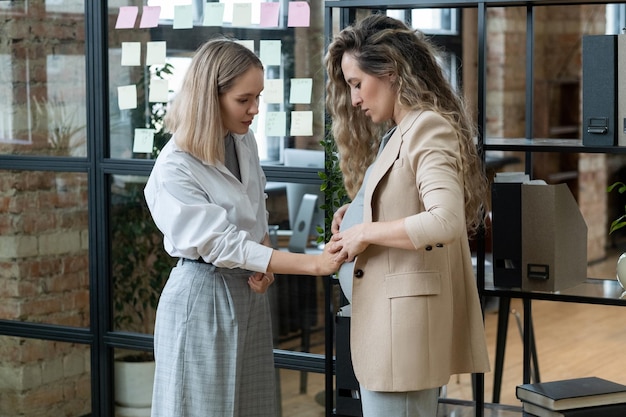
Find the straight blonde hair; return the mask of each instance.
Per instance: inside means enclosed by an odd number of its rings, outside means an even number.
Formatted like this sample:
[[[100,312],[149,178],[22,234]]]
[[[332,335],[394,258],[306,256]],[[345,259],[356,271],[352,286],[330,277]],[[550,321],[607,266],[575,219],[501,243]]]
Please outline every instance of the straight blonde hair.
[[[217,37],[206,42],[198,48],[184,77],[181,89],[174,99],[165,118],[166,129],[172,133],[178,147],[203,161],[213,164],[225,161],[223,137],[228,133],[224,126],[219,98],[233,87],[237,79],[251,68],[263,68],[261,61],[251,50],[232,39]]]

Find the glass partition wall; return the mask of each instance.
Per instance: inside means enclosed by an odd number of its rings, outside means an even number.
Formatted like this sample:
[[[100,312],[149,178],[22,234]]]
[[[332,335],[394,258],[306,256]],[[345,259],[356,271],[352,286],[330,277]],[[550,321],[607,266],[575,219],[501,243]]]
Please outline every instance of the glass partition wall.
[[[150,218],[143,197],[143,188],[157,154],[170,137],[162,125],[170,100],[175,96],[194,51],[209,37],[220,34],[238,39],[260,56],[265,68],[265,89],[253,128],[268,181],[267,192],[273,242],[280,250],[292,250],[294,221],[304,194],[313,192],[318,198],[299,251],[318,251],[318,228],[325,224],[319,171],[324,171],[324,151],[320,142],[324,138],[323,2],[211,2],[191,0],[185,2],[121,0],[25,0],[0,2],[0,177],[2,198],[0,248],[0,391],[0,415],[44,415],[51,410],[67,416],[121,416],[149,414],[151,382],[125,383],[125,374],[150,376],[153,323],[159,294],[175,261],[163,251],[162,237]],[[278,398],[283,402],[282,415],[296,415],[301,409],[325,413],[328,363],[328,342],[332,343],[331,300],[338,290],[327,277],[280,276],[271,290]],[[139,385],[149,389],[144,393],[131,390]]]
[[[95,212],[89,196],[94,190],[88,162],[88,116],[86,23],[83,2],[3,1],[0,5],[0,173],[1,192],[0,219],[0,322],[0,415],[56,415],[81,416],[92,414],[94,363],[94,326],[97,310],[93,301],[92,246],[94,235],[89,220]]]

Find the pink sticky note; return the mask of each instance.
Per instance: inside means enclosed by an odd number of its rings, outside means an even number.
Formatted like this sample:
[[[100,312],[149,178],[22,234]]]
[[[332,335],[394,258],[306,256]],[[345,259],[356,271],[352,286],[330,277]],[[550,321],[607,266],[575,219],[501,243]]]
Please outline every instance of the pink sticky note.
[[[310,10],[308,2],[304,1],[295,1],[289,2],[288,15],[288,27],[310,27]]]
[[[260,5],[260,27],[278,27],[279,15],[279,3],[273,2],[261,2]]]
[[[119,12],[115,27],[117,29],[126,29],[133,28],[138,14],[138,7],[134,6],[123,6],[119,8]]]
[[[144,6],[140,23],[140,28],[146,28],[157,27],[160,15],[161,10],[160,6]]]

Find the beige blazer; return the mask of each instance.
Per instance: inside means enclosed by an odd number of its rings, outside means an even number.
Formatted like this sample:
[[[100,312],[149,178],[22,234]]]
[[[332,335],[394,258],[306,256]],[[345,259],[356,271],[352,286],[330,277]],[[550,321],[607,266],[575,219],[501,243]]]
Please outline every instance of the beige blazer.
[[[461,163],[459,144],[449,123],[437,113],[427,111],[410,113],[404,117],[372,168],[364,194],[364,221],[388,221],[402,218],[416,250],[407,250],[371,245],[355,259],[353,283],[351,331],[351,349],[355,375],[364,388],[374,391],[407,391],[438,387],[446,384],[452,374],[487,372],[489,367],[482,316],[468,242],[464,213],[463,177],[459,174]]]

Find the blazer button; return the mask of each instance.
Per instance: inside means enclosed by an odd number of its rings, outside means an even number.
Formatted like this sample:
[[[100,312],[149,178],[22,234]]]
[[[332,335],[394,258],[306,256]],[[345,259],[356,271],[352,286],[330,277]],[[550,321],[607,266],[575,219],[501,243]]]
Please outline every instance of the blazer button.
[[[426,251],[431,251],[433,249],[431,245],[427,245],[425,248]]]
[[[356,270],[354,274],[356,278],[362,278],[364,274],[364,273],[361,269],[357,269],[359,270]]]
[[[437,248],[441,248],[445,246],[441,243],[437,243],[436,246]]]

